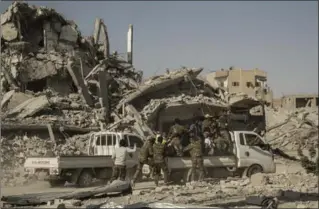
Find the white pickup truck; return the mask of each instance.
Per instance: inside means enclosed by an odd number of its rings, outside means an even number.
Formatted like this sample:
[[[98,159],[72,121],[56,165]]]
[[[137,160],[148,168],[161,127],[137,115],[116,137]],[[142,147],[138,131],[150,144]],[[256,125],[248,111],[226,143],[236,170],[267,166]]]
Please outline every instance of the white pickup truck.
[[[254,132],[250,131],[236,131],[230,132],[230,136],[233,143],[233,153],[223,156],[204,156],[204,165],[206,169],[206,177],[211,177],[220,178],[230,176],[246,176],[250,177],[252,174],[260,172],[268,173],[272,173],[276,172],[276,166],[274,160],[274,156],[271,150],[263,138]],[[171,180],[176,181],[182,180],[185,182],[190,181],[191,167],[192,165],[190,157],[168,157],[167,160],[168,167],[170,174]],[[143,172],[145,174],[149,173],[149,167],[144,165]]]
[[[139,151],[143,144],[143,141],[140,136],[130,133],[109,132],[97,132],[92,134],[88,140],[87,155],[83,156],[67,156],[45,157],[30,157],[26,159],[24,166],[25,170],[28,174],[45,173],[46,175],[45,179],[49,181],[52,187],[67,181],[71,183],[76,184],[82,187],[89,186],[92,182],[93,178],[102,179],[108,179],[111,177],[112,173],[113,160],[110,158],[115,148],[119,146],[120,139],[126,139],[129,147],[133,148],[135,143],[137,149],[135,153],[130,153],[128,157],[127,164],[128,178],[134,173],[138,162],[137,158]]]

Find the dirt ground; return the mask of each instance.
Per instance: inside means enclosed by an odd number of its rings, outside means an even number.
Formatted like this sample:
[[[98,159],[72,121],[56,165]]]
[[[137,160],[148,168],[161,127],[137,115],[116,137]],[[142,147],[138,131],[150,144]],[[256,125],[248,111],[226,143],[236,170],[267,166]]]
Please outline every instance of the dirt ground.
[[[228,181],[222,180],[218,182],[211,183],[211,182],[192,185],[189,184],[184,186],[177,185],[167,186],[161,186],[155,189],[155,185],[152,181],[137,183],[134,188],[133,194],[128,196],[111,196],[86,200],[82,201],[82,208],[92,204],[99,204],[104,203],[116,205],[131,204],[139,202],[161,202],[179,204],[198,205],[212,207],[248,207],[244,200],[246,196],[255,195],[270,195],[275,196],[280,191],[294,191],[300,194],[296,196],[294,195],[283,195],[279,199],[279,208],[318,208],[318,184],[315,184],[316,177],[307,175],[299,163],[277,159],[277,169],[276,174],[268,174],[274,183],[268,183],[264,185],[257,185],[259,180],[254,177],[248,183],[247,179]],[[79,190],[79,189],[66,187],[56,188],[51,188],[47,182],[37,182],[26,186],[3,188],[1,190],[2,196],[33,193],[44,194],[54,192],[65,192]],[[298,179],[304,181],[296,183],[296,180],[292,183],[286,180]],[[55,205],[45,207],[55,208]],[[266,173],[262,175],[268,176]],[[288,179],[284,179],[285,175]]]

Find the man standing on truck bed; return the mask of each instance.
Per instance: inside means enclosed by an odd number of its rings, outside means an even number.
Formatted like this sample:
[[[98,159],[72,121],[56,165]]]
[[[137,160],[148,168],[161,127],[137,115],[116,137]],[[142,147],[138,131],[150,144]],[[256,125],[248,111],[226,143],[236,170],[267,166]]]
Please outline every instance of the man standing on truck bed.
[[[187,151],[191,152],[190,153],[192,164],[191,177],[191,181],[194,181],[195,179],[195,175],[197,167],[198,168],[200,172],[199,177],[199,181],[203,180],[204,174],[203,155],[202,144],[202,140],[195,136],[195,134],[191,132],[190,135],[191,139],[191,143],[186,147],[184,148],[184,152]]]
[[[216,137],[217,137],[214,141],[216,147],[216,151],[215,154],[218,155],[225,155],[230,154],[233,150],[233,148],[231,138],[229,133],[228,124],[226,120],[225,119],[225,115],[224,115],[217,128]]]
[[[136,180],[141,173],[142,173],[142,169],[145,163],[151,167],[153,166],[153,145],[155,142],[155,138],[153,137],[149,137],[145,143],[144,141],[144,143],[140,150],[138,158],[139,162],[138,163],[137,169],[134,175],[131,183],[134,185]]]
[[[212,122],[212,116],[208,114],[206,114],[205,117],[204,122],[203,120],[201,129],[202,133],[206,132],[210,132],[211,134],[212,130],[211,132]]]
[[[113,158],[114,162],[112,177],[110,181],[110,183],[120,177],[120,180],[124,181],[126,176],[126,158],[128,153],[131,153],[136,151],[136,144],[134,144],[134,148],[133,149],[127,148],[127,145],[126,140],[122,139],[121,139],[119,143],[119,147],[115,149],[112,155],[112,160]]]
[[[164,178],[164,183],[167,184],[168,182],[168,169],[167,165],[165,161],[166,153],[166,145],[162,143],[163,141],[163,137],[161,136],[160,135],[157,139],[157,143],[154,143],[153,147],[153,151],[154,155],[153,154],[154,166],[154,180],[157,187],[158,185],[158,183],[161,172],[161,168],[163,170]]]
[[[186,129],[181,125],[181,123],[180,119],[177,118],[174,120],[175,122],[176,123],[172,126],[170,130],[169,135],[172,139],[169,145],[173,146],[178,156],[182,156],[182,147],[181,140],[185,133],[186,133]]]

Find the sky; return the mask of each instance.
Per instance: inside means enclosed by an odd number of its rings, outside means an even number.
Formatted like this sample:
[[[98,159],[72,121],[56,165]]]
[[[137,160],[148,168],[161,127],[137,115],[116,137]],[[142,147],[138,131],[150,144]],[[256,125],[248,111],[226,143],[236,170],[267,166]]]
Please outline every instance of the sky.
[[[48,6],[63,14],[67,19],[74,20],[80,28],[82,34],[86,36],[93,33],[95,17],[100,17],[106,23],[110,41],[111,51],[126,52],[126,45],[128,25],[133,24],[134,29],[133,60],[135,67],[143,71],[145,77],[161,74],[166,68],[175,69],[182,66],[191,67],[203,67],[205,73],[233,66],[237,68],[248,69],[258,68],[268,73],[268,84],[273,90],[277,98],[283,95],[302,93],[318,93],[318,1],[312,1],[223,1],[205,1],[201,2],[195,1],[177,1],[173,2],[165,1],[99,1],[95,2],[89,1],[69,1],[65,2],[55,1],[35,1],[30,3],[39,6]],[[0,9],[1,13],[5,11],[11,2],[0,2]]]

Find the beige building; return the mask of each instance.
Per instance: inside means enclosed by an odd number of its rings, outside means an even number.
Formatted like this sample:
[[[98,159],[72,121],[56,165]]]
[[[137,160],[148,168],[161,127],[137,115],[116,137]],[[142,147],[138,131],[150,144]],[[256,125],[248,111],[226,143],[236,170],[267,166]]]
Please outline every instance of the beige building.
[[[206,75],[206,81],[211,85],[217,87],[223,88],[229,93],[244,93],[248,95],[265,101],[272,104],[273,93],[267,85],[267,73],[261,70],[257,69],[250,70],[234,69],[230,69],[228,70],[222,70],[210,73]]]
[[[282,107],[282,108],[294,110],[294,109],[306,107],[311,108],[318,108],[318,94],[298,94],[294,95],[290,95],[284,96],[279,99],[275,99],[273,103],[273,106],[276,107]]]

